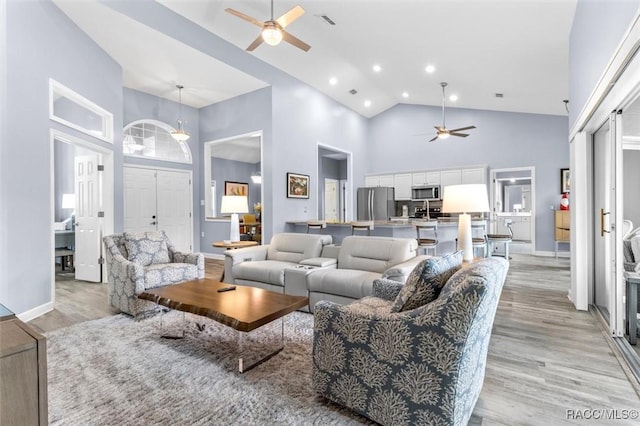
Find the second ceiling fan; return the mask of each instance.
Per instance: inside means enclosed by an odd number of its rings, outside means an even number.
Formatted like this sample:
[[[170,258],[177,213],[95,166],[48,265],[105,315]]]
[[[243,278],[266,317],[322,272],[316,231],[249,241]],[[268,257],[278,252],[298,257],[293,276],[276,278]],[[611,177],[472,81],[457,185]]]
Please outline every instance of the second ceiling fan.
[[[270,45],[277,45],[283,40],[305,51],[309,50],[311,46],[284,30],[284,28],[293,22],[305,13],[303,8],[299,4],[278,18],[274,20],[273,5],[273,0],[271,0],[271,19],[263,22],[236,10],[229,8],[225,9],[225,11],[249,22],[257,26],[262,28],[261,34],[245,49],[248,51],[252,51],[264,42]]]
[[[445,87],[447,86],[447,82],[441,82],[440,84],[442,88],[442,126],[433,126],[437,131],[436,136],[429,141],[430,142],[434,141],[437,139],[444,139],[450,136],[465,137],[470,136],[465,133],[458,133],[461,131],[468,130],[477,128],[473,125],[454,129],[447,129],[445,123]]]

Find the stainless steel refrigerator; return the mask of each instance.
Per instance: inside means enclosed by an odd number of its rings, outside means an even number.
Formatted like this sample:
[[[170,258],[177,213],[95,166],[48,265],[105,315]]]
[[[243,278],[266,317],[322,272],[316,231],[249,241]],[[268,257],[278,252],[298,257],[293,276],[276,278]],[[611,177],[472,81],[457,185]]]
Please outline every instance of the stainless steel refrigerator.
[[[372,220],[389,220],[390,217],[395,216],[395,199],[394,188],[390,187],[363,187],[357,189],[357,220],[365,221]]]

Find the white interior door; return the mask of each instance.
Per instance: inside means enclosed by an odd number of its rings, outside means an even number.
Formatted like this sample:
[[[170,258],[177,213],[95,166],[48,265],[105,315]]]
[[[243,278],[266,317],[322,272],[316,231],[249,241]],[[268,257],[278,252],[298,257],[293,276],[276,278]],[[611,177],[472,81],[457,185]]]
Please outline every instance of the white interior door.
[[[100,179],[98,169],[99,156],[96,154],[91,155],[75,156],[74,161],[76,203],[75,213],[75,245],[74,262],[76,279],[93,282],[100,282],[101,278],[99,261],[101,244],[100,237],[100,219],[98,215],[100,208]]]
[[[131,232],[155,231],[157,222],[156,197],[156,171],[152,169],[129,167],[124,167],[124,232]]]
[[[191,227],[192,207],[192,198],[191,181],[190,174],[187,172],[157,170],[157,226],[159,230],[164,230],[167,234],[170,240],[176,247],[179,251],[192,252],[192,232]]]
[[[324,219],[328,222],[338,222],[338,203],[339,199],[338,188],[338,180],[325,178],[324,199],[324,208],[325,206]]]

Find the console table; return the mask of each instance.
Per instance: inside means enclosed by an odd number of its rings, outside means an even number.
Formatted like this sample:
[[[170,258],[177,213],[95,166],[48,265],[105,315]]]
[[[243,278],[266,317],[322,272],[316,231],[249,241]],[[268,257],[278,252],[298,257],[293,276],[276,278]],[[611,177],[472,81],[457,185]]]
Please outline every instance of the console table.
[[[570,243],[570,210],[555,210],[555,257],[558,258],[558,247],[559,243]]]
[[[46,345],[45,337],[34,331],[29,326],[18,319],[11,311],[0,305],[0,425],[48,425]]]

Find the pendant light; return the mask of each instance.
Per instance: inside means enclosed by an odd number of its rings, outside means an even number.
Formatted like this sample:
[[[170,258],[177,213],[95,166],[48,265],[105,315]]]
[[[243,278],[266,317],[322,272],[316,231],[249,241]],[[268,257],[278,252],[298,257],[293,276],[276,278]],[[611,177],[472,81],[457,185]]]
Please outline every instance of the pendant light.
[[[181,142],[186,142],[190,137],[189,133],[184,130],[182,116],[182,109],[181,92],[184,87],[181,85],[176,85],[179,91],[179,117],[177,121],[179,127],[170,134],[176,141]]]

